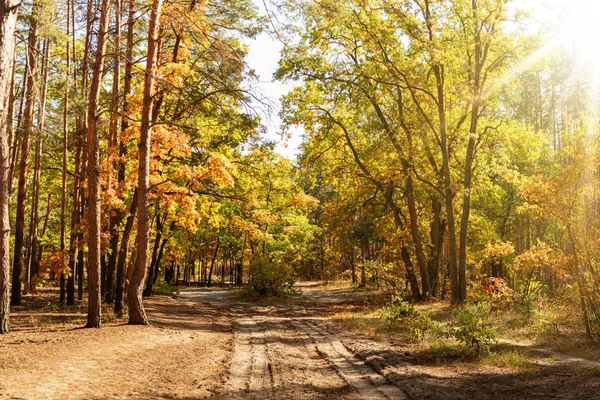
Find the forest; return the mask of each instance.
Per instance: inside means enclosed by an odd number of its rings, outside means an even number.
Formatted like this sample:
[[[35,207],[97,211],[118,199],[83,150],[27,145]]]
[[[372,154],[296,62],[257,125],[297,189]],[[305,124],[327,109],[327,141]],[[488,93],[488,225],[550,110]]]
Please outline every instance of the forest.
[[[506,383],[515,377],[544,388],[541,397],[592,398],[600,383],[600,134],[600,59],[597,46],[600,6],[591,0],[575,0],[570,8],[558,0],[50,0],[0,0],[0,335],[0,394],[30,398],[199,398],[403,398],[534,398],[530,387]],[[129,343],[156,355],[149,364],[181,359],[191,367],[155,376],[109,392],[98,359],[124,351],[117,343]],[[31,386],[18,363],[37,346],[48,353],[42,374],[60,369],[60,384]],[[96,379],[87,392],[73,389],[78,381],[53,363],[52,351],[92,362],[96,371],[80,369],[81,379]],[[272,76],[259,76],[248,56],[261,36],[274,46],[254,50],[264,55],[281,50]],[[264,81],[290,89],[278,100],[259,88]],[[143,370],[144,358],[127,353],[123,371]],[[317,359],[337,374],[318,378],[306,372],[320,370]],[[300,136],[300,147],[282,153],[281,148],[292,136]],[[467,382],[458,377],[448,393],[442,377],[471,374]],[[286,337],[307,347],[291,357]],[[87,353],[85,344],[104,343],[105,353]],[[488,381],[501,389],[484,395],[476,389]],[[216,365],[203,367],[193,352],[205,353]],[[557,364],[539,360],[553,356]],[[400,362],[411,367],[399,373]]]

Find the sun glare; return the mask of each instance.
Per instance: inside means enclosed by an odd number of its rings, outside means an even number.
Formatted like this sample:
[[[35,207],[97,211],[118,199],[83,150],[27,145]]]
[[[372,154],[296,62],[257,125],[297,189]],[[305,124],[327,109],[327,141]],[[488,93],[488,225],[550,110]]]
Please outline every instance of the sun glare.
[[[571,1],[559,1],[560,8],[557,36],[555,39],[559,42],[560,46],[573,52],[578,67],[588,70],[596,76],[600,73],[600,1],[596,0],[575,0]]]

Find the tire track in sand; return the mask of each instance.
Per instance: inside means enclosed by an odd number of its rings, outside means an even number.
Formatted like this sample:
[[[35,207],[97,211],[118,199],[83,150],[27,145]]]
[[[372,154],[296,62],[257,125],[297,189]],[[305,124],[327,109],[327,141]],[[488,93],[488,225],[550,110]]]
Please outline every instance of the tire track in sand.
[[[234,334],[235,340],[234,349],[234,353],[230,363],[229,372],[229,376],[224,387],[224,394],[231,396],[238,394],[243,396],[249,393],[257,393],[268,394],[271,390],[271,383],[265,336],[265,333],[260,323],[251,318],[239,318],[234,323]]]
[[[380,400],[381,399],[407,399],[406,395],[398,388],[390,383],[382,376],[377,373],[371,368],[365,364],[351,353],[336,336],[330,333],[317,322],[306,320],[295,320],[290,322],[303,336],[307,335],[316,347],[318,354],[329,362],[334,369],[347,383],[351,387],[364,399]]]

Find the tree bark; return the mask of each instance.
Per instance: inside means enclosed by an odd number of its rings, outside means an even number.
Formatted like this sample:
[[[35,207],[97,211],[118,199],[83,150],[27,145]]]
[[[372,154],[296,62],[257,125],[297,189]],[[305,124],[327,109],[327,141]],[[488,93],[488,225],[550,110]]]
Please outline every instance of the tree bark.
[[[10,203],[10,186],[9,182],[10,154],[9,134],[12,121],[9,117],[9,105],[14,62],[15,34],[18,9],[21,1],[3,0],[0,3],[0,126],[0,334],[8,333],[10,329],[9,324],[9,275],[10,251],[9,247],[10,225],[9,207]]]
[[[120,64],[121,60],[120,54],[121,50],[121,24],[122,0],[115,0],[115,11],[114,52],[113,84],[112,89],[111,112],[109,139],[109,151],[113,158],[113,168],[117,173],[117,191],[120,195],[120,169],[120,163],[116,156],[120,153],[119,146],[119,120],[117,116],[119,110],[120,96],[120,92],[119,88],[121,72]],[[119,229],[122,219],[123,212],[119,209],[110,210],[109,225],[108,229],[110,234],[109,247],[111,250],[108,255],[106,273],[106,277],[104,290],[106,303],[112,304],[114,295],[114,284],[119,236]]]
[[[148,200],[150,165],[151,127],[155,80],[158,59],[159,29],[163,0],[153,0],[149,24],[148,37],[148,47],[142,111],[139,146],[138,191],[138,226],[137,249],[137,258],[128,292],[129,318],[129,323],[148,325],[148,320],[143,306],[142,289],[147,270],[149,241],[148,210]]]
[[[15,225],[12,284],[11,291],[11,305],[15,306],[21,304],[21,292],[22,256],[24,244],[24,237],[29,161],[30,142],[33,125],[35,106],[35,79],[37,63],[38,35],[38,24],[37,20],[40,6],[39,2],[36,1],[33,6],[27,44],[27,66],[25,75],[26,79],[24,98],[25,103],[24,108],[22,125],[21,153],[19,165],[19,173]]]
[[[118,315],[123,312],[124,304],[124,296],[126,267],[127,256],[129,249],[130,238],[134,223],[137,209],[137,204],[138,190],[135,188],[129,212],[124,229],[119,250],[117,266],[117,278],[115,294],[114,312]]]
[[[63,120],[62,157],[62,170],[61,203],[60,226],[60,251],[64,254],[66,247],[65,242],[66,234],[65,230],[66,226],[66,222],[67,182],[67,162],[68,150],[67,146],[68,142],[69,118],[69,88],[70,62],[70,15],[71,11],[70,2],[67,0],[67,30],[66,53],[66,73],[67,83],[65,87],[64,99]],[[74,291],[68,290],[69,294],[66,303],[70,305],[74,305]],[[65,279],[64,272],[61,276],[61,303],[64,297],[62,293]],[[73,272],[71,269],[68,280],[72,282]]]
[[[152,291],[153,285],[155,281],[155,272],[154,270],[160,246],[163,230],[163,220],[161,219],[161,215],[159,211],[159,206],[160,202],[158,200],[156,206],[157,211],[156,218],[156,232],[152,255],[149,268],[148,269],[148,275],[146,281],[146,285],[143,294],[144,297],[148,297],[152,295]]]
[[[442,67],[436,63],[432,68],[436,80],[439,121],[440,139],[440,144],[442,152],[442,172],[444,180],[445,198],[446,213],[448,232],[448,241],[449,257],[448,262],[450,279],[451,295],[451,302],[456,305],[461,302],[459,291],[459,282],[457,258],[456,235],[456,225],[454,217],[454,206],[453,208],[454,192],[452,188],[450,170],[449,151],[447,135],[447,131],[445,111],[445,102],[444,81]]]
[[[100,280],[101,260],[100,238],[101,234],[101,212],[99,191],[100,177],[99,166],[100,162],[99,139],[97,127],[97,113],[105,58],[106,44],[109,24],[110,0],[102,0],[101,11],[94,68],[92,78],[87,116],[88,120],[87,141],[88,164],[87,168],[88,186],[88,208],[87,212],[88,222],[88,317],[86,328],[99,328],[101,324],[101,284]]]
[[[111,243],[111,252],[117,256],[116,271],[116,281],[114,297],[115,302],[114,309],[116,314],[121,314],[124,307],[124,296],[125,268],[127,253],[129,249],[129,244],[130,236],[134,221],[137,204],[137,187],[133,195],[133,201],[126,222],[125,228],[121,238],[121,244],[119,245],[118,235]],[[135,19],[135,6],[133,0],[129,0],[128,4],[127,35],[126,43],[125,66],[123,84],[122,101],[124,114],[128,112],[128,97],[131,91],[133,46]],[[119,186],[125,181],[126,167],[127,143],[120,139],[119,144],[119,168],[117,180]],[[121,132],[125,132],[129,125],[127,118],[123,117],[121,121]],[[114,221],[116,226],[120,227],[125,214],[121,213]],[[122,248],[124,253],[120,254]]]
[[[44,45],[44,52],[43,75],[41,88],[40,101],[38,112],[38,121],[34,173],[34,178],[32,194],[32,201],[28,243],[29,247],[28,257],[26,263],[27,267],[26,271],[27,275],[26,282],[28,286],[28,290],[32,290],[31,285],[36,283],[36,278],[38,274],[38,270],[36,261],[37,257],[38,228],[39,210],[39,193],[43,140],[42,142],[43,134],[48,81],[48,73],[49,51],[50,45],[47,40]]]

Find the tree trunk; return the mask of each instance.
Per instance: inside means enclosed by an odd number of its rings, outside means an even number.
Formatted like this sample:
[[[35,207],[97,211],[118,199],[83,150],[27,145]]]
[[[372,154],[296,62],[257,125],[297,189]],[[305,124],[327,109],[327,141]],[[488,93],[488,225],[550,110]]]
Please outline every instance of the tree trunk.
[[[461,302],[465,302],[467,297],[466,288],[467,280],[466,271],[468,230],[471,205],[471,190],[472,186],[473,164],[475,156],[475,149],[477,138],[477,130],[481,101],[481,75],[486,52],[483,52],[479,28],[477,30],[474,37],[474,43],[475,49],[474,53],[473,84],[471,107],[471,117],[465,165],[463,189],[463,207],[462,211],[459,250],[458,267],[459,289],[459,298]],[[477,2],[473,0],[472,4],[473,13],[476,17],[477,9]]]
[[[42,142],[44,125],[45,109],[47,93],[49,51],[50,45],[47,40],[44,45],[44,53],[43,74],[38,115],[38,123],[36,143],[33,189],[32,192],[32,201],[29,234],[29,247],[28,258],[26,263],[27,267],[26,271],[27,275],[26,282],[28,286],[28,290],[32,290],[31,285],[37,282],[38,269],[36,265],[37,253],[39,207],[39,193],[42,151]]]
[[[148,212],[148,197],[150,165],[151,125],[154,93],[155,77],[157,68],[159,33],[160,18],[163,0],[153,0],[148,33],[148,48],[143,100],[142,117],[140,130],[139,151],[138,186],[139,193],[138,204],[138,226],[137,249],[137,259],[128,293],[129,317],[129,324],[149,324],[142,302],[142,288],[147,270],[149,239]]]
[[[68,152],[67,143],[68,145],[69,115],[69,92],[70,88],[68,82],[65,88],[64,98],[63,121],[62,156],[62,175],[61,198],[60,231],[60,249],[63,254],[65,250],[66,222],[67,182],[67,160]],[[69,82],[70,66],[70,14],[71,10],[69,1],[67,1],[67,30],[66,53],[66,81]],[[74,305],[74,291],[68,290],[69,294],[66,302],[70,305]],[[62,295],[64,283],[64,272],[61,276],[61,303],[64,296]],[[70,273],[68,280],[72,282],[73,273]]]
[[[112,89],[111,114],[109,138],[109,151],[113,158],[113,168],[117,173],[117,184],[119,187],[123,181],[119,181],[122,162],[116,158],[118,152],[120,156],[119,143],[119,121],[117,114],[119,110],[120,96],[119,88],[121,71],[120,65],[121,39],[121,24],[122,4],[121,0],[115,0],[115,11],[114,52],[113,84]],[[114,284],[119,236],[119,227],[122,220],[122,210],[118,209],[114,209],[110,213],[108,230],[110,234],[109,247],[112,250],[108,253],[107,260],[106,277],[104,290],[106,303],[112,304],[114,295]],[[120,186],[117,191],[120,193]]]
[[[12,282],[11,293],[11,305],[15,306],[21,304],[21,289],[22,255],[24,244],[24,237],[29,161],[30,142],[33,125],[35,106],[35,80],[37,61],[38,37],[38,24],[37,20],[40,6],[39,2],[35,2],[32,9],[31,22],[27,44],[27,66],[25,75],[26,79],[24,98],[25,103],[24,107],[21,146],[21,156],[19,164],[19,170],[18,189],[16,209],[15,227]]]
[[[8,333],[10,329],[9,324],[9,274],[10,252],[9,246],[10,228],[10,218],[9,214],[10,196],[9,171],[10,165],[10,149],[8,139],[12,120],[9,120],[9,106],[14,59],[15,35],[18,8],[21,1],[1,0],[0,5],[0,115],[0,334]]]
[[[148,275],[146,280],[146,284],[145,288],[143,292],[143,297],[148,297],[152,295],[152,288],[155,281],[154,270],[161,242],[163,226],[163,221],[160,214],[159,209],[159,201],[157,201],[156,228],[156,232],[152,255],[150,265],[148,269]]]
[[[127,218],[126,225],[119,245],[118,237],[111,244],[111,250],[117,257],[116,273],[115,300],[114,310],[116,314],[120,314],[124,307],[124,292],[125,272],[126,259],[129,247],[130,234],[133,227],[135,213],[137,208],[137,187],[133,195],[133,201],[129,213],[130,217]],[[133,63],[133,48],[135,17],[135,6],[133,0],[129,0],[128,4],[127,37],[125,64],[122,99],[123,105],[123,111],[127,114],[128,106],[128,101],[127,96],[130,94]],[[127,144],[122,140],[119,141],[119,168],[117,181],[120,186],[125,180],[126,166]],[[121,121],[121,132],[124,132],[129,126],[127,118],[123,117]],[[121,213],[119,222],[115,218],[116,226],[120,226],[125,215]],[[121,249],[125,251],[121,255]]]
[[[439,276],[439,268],[440,258],[442,251],[445,230],[446,226],[442,221],[442,204],[438,199],[434,198],[432,200],[432,208],[433,216],[430,227],[431,251],[428,266],[432,296],[437,296],[438,292]]]
[[[137,203],[138,191],[136,187],[132,197],[132,201],[122,236],[119,250],[116,273],[117,277],[115,296],[114,312],[118,315],[122,313],[124,306],[124,297],[126,266],[127,255],[129,250],[129,246],[130,238],[134,223],[137,209]]]
[[[211,262],[209,271],[207,283],[207,287],[210,287],[212,283],[212,275],[215,262],[218,254],[219,246],[219,237],[217,237],[217,240],[215,249]]]
[[[87,212],[88,222],[88,319],[86,327],[91,328],[97,328],[101,326],[101,289],[100,285],[101,259],[100,239],[101,233],[101,214],[99,190],[100,180],[100,162],[99,139],[97,127],[98,105],[105,58],[106,44],[109,24],[110,0],[102,0],[100,20],[95,61],[91,85],[87,116],[88,120],[87,141],[88,164],[87,168],[88,184],[88,208]]]
[[[436,81],[438,100],[439,127],[440,135],[440,144],[442,152],[442,172],[444,179],[446,213],[448,232],[448,242],[449,256],[448,263],[450,279],[451,295],[451,302],[456,305],[461,302],[459,291],[459,282],[457,258],[456,235],[456,226],[454,216],[454,206],[453,208],[454,193],[451,182],[449,152],[447,136],[447,130],[445,114],[445,102],[444,81],[442,71],[442,67],[436,64],[432,68]]]

